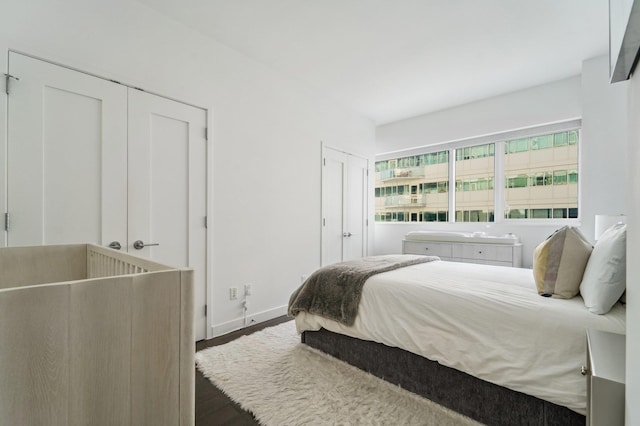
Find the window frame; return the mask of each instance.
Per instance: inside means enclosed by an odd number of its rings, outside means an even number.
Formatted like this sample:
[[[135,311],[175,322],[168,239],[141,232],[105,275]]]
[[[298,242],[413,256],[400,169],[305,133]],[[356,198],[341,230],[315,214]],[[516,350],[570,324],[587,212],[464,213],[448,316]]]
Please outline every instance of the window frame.
[[[446,223],[508,224],[557,226],[568,225],[579,225],[582,217],[582,207],[580,170],[582,165],[581,147],[582,131],[582,119],[576,119],[570,120],[477,137],[468,138],[398,151],[380,154],[376,156],[375,162],[395,159],[417,155],[422,155],[425,159],[431,154],[443,151],[448,151],[448,164],[449,168],[448,191],[449,198],[448,205],[448,221],[420,222],[429,224]],[[555,133],[576,131],[577,141],[572,143],[568,134],[566,140],[566,145],[578,144],[577,163],[576,169],[570,168],[566,169],[566,181],[563,185],[577,184],[578,188],[577,217],[555,218],[551,207],[551,218],[532,218],[529,211],[528,218],[505,218],[505,186],[510,178],[505,175],[505,149],[507,142],[519,139],[550,135],[551,141],[551,149],[555,148]],[[456,205],[455,201],[457,177],[455,171],[455,164],[458,155],[465,156],[465,147],[470,155],[472,146],[494,144],[494,178],[493,182],[494,200],[494,222],[463,222],[456,221]],[[575,172],[578,182],[573,183],[570,178],[571,172]],[[551,185],[554,185],[553,178],[555,169],[550,171]],[[379,223],[407,223],[405,222],[375,222]]]

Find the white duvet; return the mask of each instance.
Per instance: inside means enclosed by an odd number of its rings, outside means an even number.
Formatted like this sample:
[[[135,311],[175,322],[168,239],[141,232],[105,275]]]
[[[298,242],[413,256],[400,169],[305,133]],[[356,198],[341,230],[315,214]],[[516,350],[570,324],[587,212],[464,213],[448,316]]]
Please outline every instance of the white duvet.
[[[337,322],[302,312],[295,317],[298,331],[326,329],[331,331],[404,349],[493,383],[540,398],[584,414],[586,410],[586,382],[579,369],[586,361],[586,343],[585,330],[589,328],[625,334],[625,307],[619,303],[606,315],[591,314],[586,308],[580,296],[568,300],[542,297],[537,294],[532,272],[528,269],[439,261],[434,261],[379,274],[369,278],[364,287],[357,317],[353,326],[345,326]]]

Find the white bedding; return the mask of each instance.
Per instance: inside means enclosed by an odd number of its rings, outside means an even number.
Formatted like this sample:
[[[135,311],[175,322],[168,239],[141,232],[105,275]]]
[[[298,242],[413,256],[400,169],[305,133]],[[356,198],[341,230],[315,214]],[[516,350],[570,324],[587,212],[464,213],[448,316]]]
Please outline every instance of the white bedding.
[[[590,314],[579,296],[569,300],[541,297],[537,293],[531,269],[436,261],[403,268],[373,276],[365,284],[357,316],[353,326],[345,326],[337,322],[302,312],[295,317],[298,331],[326,329],[331,331],[404,349],[493,383],[540,398],[584,414],[586,410],[586,382],[579,369],[586,361],[586,327],[625,334],[625,307],[619,303],[606,315]]]

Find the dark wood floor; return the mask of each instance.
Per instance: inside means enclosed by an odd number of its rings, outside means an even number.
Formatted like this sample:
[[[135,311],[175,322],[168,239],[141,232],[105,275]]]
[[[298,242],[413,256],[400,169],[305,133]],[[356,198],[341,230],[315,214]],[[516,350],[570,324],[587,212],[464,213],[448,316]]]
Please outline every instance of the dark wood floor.
[[[195,417],[196,425],[200,426],[211,425],[227,425],[231,426],[240,425],[257,425],[259,424],[249,412],[243,410],[216,387],[196,369],[195,390]],[[225,344],[244,335],[247,335],[267,327],[273,326],[293,319],[286,316],[283,316],[258,324],[218,337],[208,340],[201,341],[196,343],[196,351],[210,347]]]

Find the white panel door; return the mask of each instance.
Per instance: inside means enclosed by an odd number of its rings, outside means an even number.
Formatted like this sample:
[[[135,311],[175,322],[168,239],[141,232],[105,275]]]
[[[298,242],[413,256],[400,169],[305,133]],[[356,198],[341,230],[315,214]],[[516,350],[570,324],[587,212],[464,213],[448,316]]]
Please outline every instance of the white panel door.
[[[323,217],[322,240],[322,266],[342,261],[343,259],[343,246],[344,240],[343,231],[345,223],[346,212],[344,208],[345,191],[344,184],[346,177],[346,159],[344,154],[334,150],[325,148],[323,154],[322,183],[322,199]]]
[[[360,258],[367,255],[368,182],[368,160],[323,146],[322,189],[322,257],[321,262],[322,266],[337,262],[345,261]]]
[[[368,160],[352,155],[347,155],[348,171],[346,185],[346,198],[345,202],[346,222],[345,230],[348,236],[344,240],[344,260],[357,259],[367,255],[367,237],[368,193]]]
[[[126,88],[114,83],[19,54],[9,52],[9,72],[20,80],[11,82],[8,100],[8,179],[7,198],[10,226],[7,236],[8,245],[13,246],[91,242],[106,245],[113,241],[125,243],[127,220],[126,192],[127,172],[126,167],[127,145]]]
[[[129,89],[129,199],[129,210],[128,251],[172,266],[188,266],[194,268],[195,284],[195,321],[196,341],[206,337],[206,319],[205,312],[206,290],[206,230],[205,226],[206,206],[206,111],[198,108],[133,89]]]

